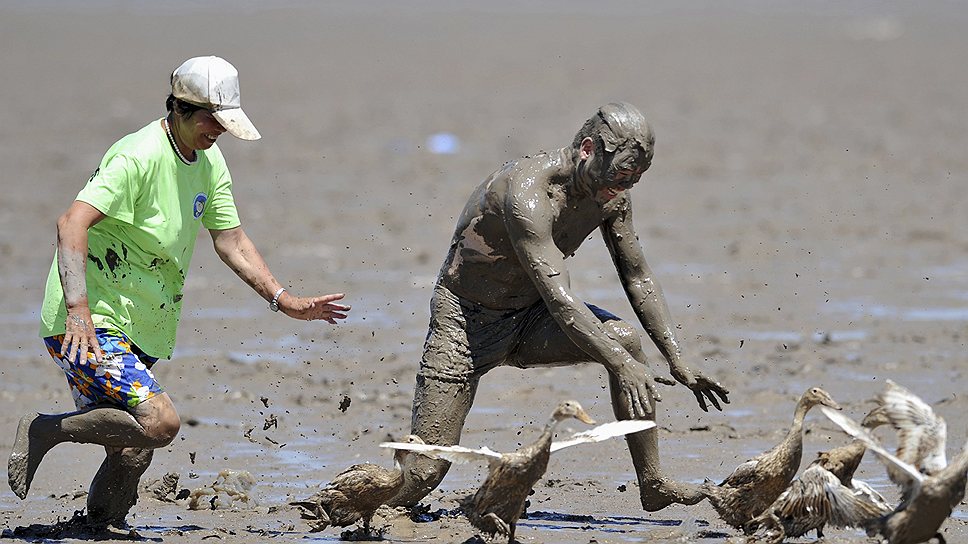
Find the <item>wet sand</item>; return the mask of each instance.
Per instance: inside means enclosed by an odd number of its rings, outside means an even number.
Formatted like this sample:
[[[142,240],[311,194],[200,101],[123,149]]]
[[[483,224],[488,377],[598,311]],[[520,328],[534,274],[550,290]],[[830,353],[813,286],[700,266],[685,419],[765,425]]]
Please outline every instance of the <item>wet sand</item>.
[[[345,291],[353,316],[341,326],[293,321],[272,313],[217,260],[204,233],[188,281],[176,355],[155,368],[185,421],[178,439],[157,453],[145,481],[175,472],[188,490],[211,484],[220,469],[247,470],[257,479],[256,505],[198,511],[143,495],[128,521],[144,539],[167,542],[338,539],[339,529],[312,534],[294,512],[274,507],[303,496],[353,462],[391,463],[377,443],[406,434],[433,281],[466,195],[489,173],[510,158],[566,145],[588,115],[603,102],[626,99],[644,111],[658,134],[653,166],[633,192],[640,241],[668,299],[686,355],[730,387],[732,402],[724,413],[702,413],[686,388],[660,386],[660,447],[666,472],[684,481],[721,480],[739,463],[781,440],[797,398],[808,386],[822,386],[856,418],[889,378],[917,392],[949,421],[949,453],[965,443],[965,344],[968,337],[968,157],[968,73],[960,68],[968,40],[968,9],[955,4],[865,3],[808,7],[746,0],[726,10],[715,3],[643,5],[605,1],[598,10],[575,2],[495,3],[456,6],[437,1],[340,5],[217,2],[201,8],[185,1],[163,11],[143,2],[0,4],[2,95],[0,142],[5,194],[0,204],[0,319],[5,337],[0,368],[0,436],[12,437],[23,411],[67,411],[73,406],[63,378],[36,337],[39,308],[54,241],[54,224],[113,141],[163,114],[168,72],[189,55],[220,54],[240,68],[245,109],[263,134],[262,142],[219,141],[233,174],[243,224],[280,279],[302,294]],[[556,453],[517,530],[520,540],[536,542],[739,542],[707,504],[643,513],[625,445],[614,441]],[[496,369],[484,379],[462,443],[507,450],[533,439],[558,400],[574,397],[599,421],[612,415],[600,366],[537,370]],[[0,490],[0,527],[6,534],[31,524],[52,525],[84,507],[84,493],[103,455],[93,446],[61,445],[48,454],[25,502]],[[597,235],[568,262],[577,294],[626,318],[634,318]],[[465,542],[476,535],[465,520],[446,516],[430,522],[378,518],[389,542]],[[483,478],[483,466],[456,466],[426,504],[431,513],[450,509]],[[848,442],[815,411],[807,417],[804,467],[817,451]],[[968,539],[968,510],[963,503],[943,527],[949,543]],[[867,457],[859,476],[894,497],[881,465]],[[826,542],[866,542],[860,532],[828,530]],[[649,345],[654,372],[667,372]]]

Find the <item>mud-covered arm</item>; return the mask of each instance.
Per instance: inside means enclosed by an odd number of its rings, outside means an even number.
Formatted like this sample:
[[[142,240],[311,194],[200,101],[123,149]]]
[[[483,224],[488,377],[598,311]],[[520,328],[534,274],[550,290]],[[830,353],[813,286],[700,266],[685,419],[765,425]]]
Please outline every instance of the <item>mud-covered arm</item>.
[[[57,221],[57,264],[67,312],[64,340],[61,344],[61,356],[67,356],[72,362],[78,354],[82,356],[90,351],[94,353],[97,361],[101,362],[102,354],[96,336],[89,306],[86,278],[86,266],[88,251],[88,229],[105,218],[105,214],[86,202],[75,200],[70,207]]]
[[[624,400],[636,417],[646,417],[649,413],[649,395],[659,400],[653,381],[645,366],[637,361],[618,342],[607,334],[601,322],[592,312],[571,290],[566,281],[564,257],[553,241],[552,230],[553,208],[540,183],[517,183],[512,179],[504,204],[504,216],[510,240],[522,267],[526,270],[552,315],[565,334],[590,357],[603,365],[620,383]]]
[[[273,276],[263,258],[253,243],[240,227],[222,230],[211,229],[210,232],[216,252],[222,261],[265,300],[270,301],[282,286]],[[333,324],[346,317],[345,313],[351,308],[334,302],[343,298],[344,294],[332,294],[313,297],[298,297],[285,290],[278,299],[279,310],[293,318],[305,320],[323,320]]]
[[[728,390],[718,383],[711,380],[697,369],[691,368],[682,361],[680,346],[675,334],[674,325],[664,295],[645,258],[633,226],[631,204],[626,196],[618,205],[617,213],[601,225],[601,233],[611,255],[621,282],[636,315],[649,336],[667,361],[673,378],[693,390],[702,409],[707,410],[707,400],[718,409],[722,409],[719,402],[728,403]]]

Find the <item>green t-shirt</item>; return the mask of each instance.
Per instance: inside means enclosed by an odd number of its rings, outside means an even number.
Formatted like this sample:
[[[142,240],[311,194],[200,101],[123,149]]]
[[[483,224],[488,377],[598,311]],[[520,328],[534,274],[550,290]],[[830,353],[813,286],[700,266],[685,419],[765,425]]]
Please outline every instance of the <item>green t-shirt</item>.
[[[223,157],[217,146],[197,151],[197,162],[185,165],[173,152],[162,123],[158,120],[121,139],[110,148],[76,199],[91,205],[108,216],[89,229],[89,247],[86,270],[88,299],[95,327],[113,328],[123,332],[148,355],[169,359],[173,350],[182,303],[182,290],[200,227],[219,230],[237,227],[240,223],[231,190],[231,178]],[[66,308],[55,255],[48,278],[42,312],[41,337],[65,333]]]

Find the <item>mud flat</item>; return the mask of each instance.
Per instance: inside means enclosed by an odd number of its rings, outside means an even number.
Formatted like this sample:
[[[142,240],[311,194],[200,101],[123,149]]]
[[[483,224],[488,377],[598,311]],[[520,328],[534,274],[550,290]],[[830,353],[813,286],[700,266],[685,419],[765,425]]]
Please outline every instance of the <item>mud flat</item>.
[[[968,157],[968,72],[957,69],[968,46],[968,8],[957,4],[862,3],[844,7],[745,1],[726,9],[715,3],[642,4],[564,2],[461,4],[432,0],[403,3],[344,4],[224,2],[156,8],[147,2],[6,3],[0,7],[2,97],[0,136],[4,197],[0,202],[0,323],[4,331],[0,372],[0,436],[12,437],[21,412],[67,410],[73,405],[63,379],[35,336],[42,291],[53,250],[55,223],[111,143],[163,112],[168,72],[186,57],[212,53],[228,58],[241,70],[246,110],[265,137],[256,143],[222,140],[244,225],[280,278],[302,293],[346,291],[353,318],[339,327],[293,322],[271,313],[217,260],[204,233],[188,280],[177,354],[155,367],[185,422],[175,443],[157,453],[145,481],[177,473],[181,490],[210,485],[220,470],[247,470],[257,479],[253,503],[200,511],[144,493],[129,522],[137,533],[150,541],[193,542],[208,537],[235,542],[339,538],[338,529],[312,534],[294,512],[276,507],[304,495],[353,462],[391,463],[377,443],[407,434],[413,382],[427,325],[430,291],[464,198],[479,181],[509,158],[565,145],[595,107],[610,100],[627,100],[642,109],[658,133],[654,165],[633,193],[641,242],[668,299],[687,356],[730,387],[732,402],[724,413],[702,414],[685,388],[660,386],[660,447],[668,474],[690,482],[723,478],[740,462],[780,441],[801,391],[819,385],[858,418],[887,377],[919,393],[949,420],[949,445],[963,445],[968,327]],[[629,457],[621,441],[565,450],[555,457],[518,527],[518,538],[540,542],[715,542],[739,539],[705,503],[645,514],[640,507]],[[464,443],[508,450],[532,439],[558,400],[575,397],[600,421],[611,415],[600,367],[533,371],[499,369],[486,376],[465,429]],[[0,526],[6,536],[57,538],[55,525],[79,510],[102,453],[94,446],[62,445],[48,454],[25,502],[0,491]],[[465,521],[445,514],[484,477],[484,467],[459,466],[430,497],[420,523],[402,516],[377,517],[388,542],[466,542],[476,534]],[[573,286],[581,296],[626,318],[633,317],[601,242],[594,236],[570,261]],[[818,451],[848,441],[816,412],[806,423],[805,463]],[[943,527],[949,543],[968,540],[968,510],[963,503]],[[859,475],[893,497],[881,466],[869,457]],[[859,532],[829,530],[825,542],[866,542]]]

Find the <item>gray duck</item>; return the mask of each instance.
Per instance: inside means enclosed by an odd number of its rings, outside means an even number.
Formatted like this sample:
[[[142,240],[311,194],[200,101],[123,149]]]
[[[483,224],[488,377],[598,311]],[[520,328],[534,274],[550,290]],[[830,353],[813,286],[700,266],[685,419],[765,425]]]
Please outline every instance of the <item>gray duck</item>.
[[[822,405],[840,410],[840,406],[822,389],[815,387],[807,390],[800,398],[796,406],[792,425],[784,439],[771,449],[739,465],[727,478],[717,485],[707,479],[699,489],[723,520],[732,527],[745,530],[744,525],[763,512],[787,489],[799,469],[803,446],[803,422],[807,413],[813,406]]]
[[[302,517],[309,520],[312,532],[321,531],[330,526],[346,527],[362,520],[362,530],[365,535],[370,535],[370,522],[376,510],[396,495],[405,483],[402,468],[405,458],[412,453],[403,449],[394,451],[394,466],[390,468],[368,463],[353,465],[336,475],[331,482],[305,500],[291,502],[290,505],[300,508]],[[402,442],[409,444],[424,444],[417,435],[407,435]]]
[[[887,451],[872,434],[854,421],[842,414],[824,409],[824,414],[848,434],[863,441],[889,469],[889,476],[901,486],[903,500],[894,510],[868,524],[866,529],[869,536],[880,535],[888,544],[917,544],[935,538],[942,543],[946,541],[938,530],[964,497],[968,475],[968,442],[951,463],[939,468],[937,464],[939,453],[935,444],[945,444],[943,427],[930,417],[923,419],[924,425],[919,429],[911,427],[904,432],[898,431],[900,443],[898,451],[915,461],[910,463]],[[900,412],[910,408],[911,404],[903,402],[899,404],[882,403],[890,416],[903,419],[898,413],[891,414],[892,407],[902,407]],[[890,383],[887,390],[897,392],[904,388]],[[916,444],[927,444],[929,447],[916,447]],[[909,391],[903,390],[908,395],[914,396]]]
[[[751,541],[764,541],[776,544],[788,537],[800,537],[815,529],[818,539],[823,538],[823,528],[828,525],[841,528],[852,527],[863,527],[869,522],[887,513],[892,509],[881,495],[867,484],[852,478],[867,449],[863,441],[855,439],[850,444],[819,453],[817,457],[791,485],[762,513],[744,526],[744,532],[756,536]],[[875,410],[866,416],[862,425],[869,429],[888,423],[888,419]]]
[[[610,422],[572,436],[568,440],[551,442],[559,421],[572,417],[590,425],[594,423],[577,401],[565,401],[558,405],[539,437],[534,442],[511,453],[499,453],[487,448],[473,449],[460,446],[413,445],[386,443],[380,446],[395,448],[404,448],[455,463],[464,463],[472,461],[487,461],[489,465],[488,475],[476,494],[463,498],[461,504],[465,514],[473,526],[490,538],[497,534],[508,537],[508,543],[514,543],[515,524],[524,511],[526,499],[533,487],[545,473],[551,453],[566,447],[582,443],[597,442],[608,438],[645,430],[655,426],[654,421],[636,420]]]

